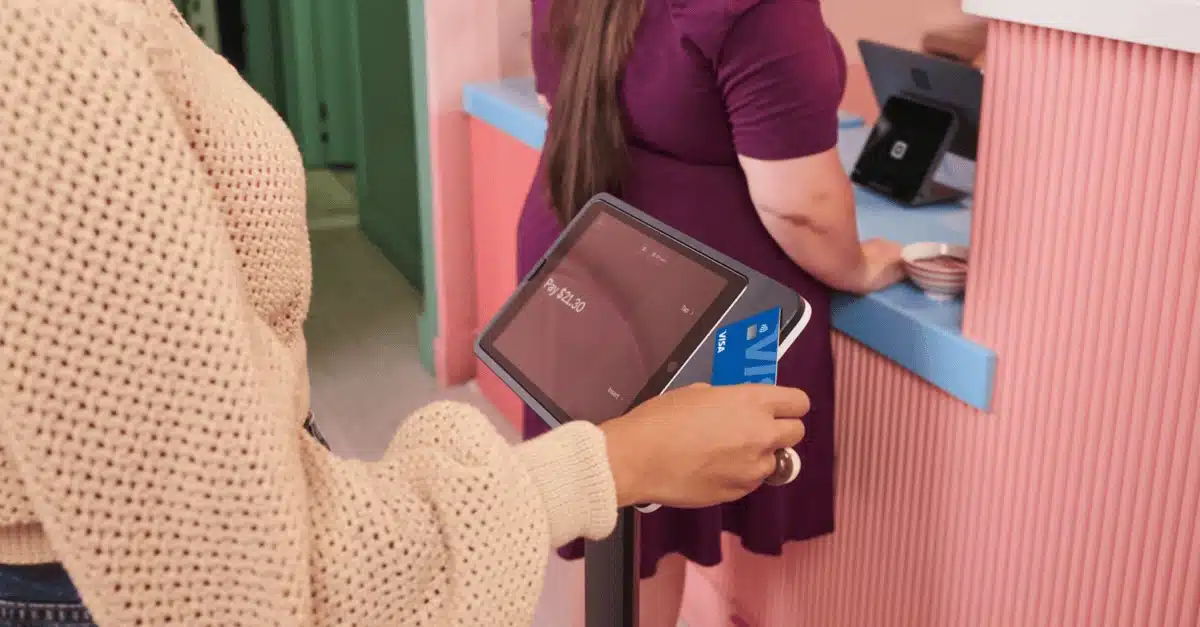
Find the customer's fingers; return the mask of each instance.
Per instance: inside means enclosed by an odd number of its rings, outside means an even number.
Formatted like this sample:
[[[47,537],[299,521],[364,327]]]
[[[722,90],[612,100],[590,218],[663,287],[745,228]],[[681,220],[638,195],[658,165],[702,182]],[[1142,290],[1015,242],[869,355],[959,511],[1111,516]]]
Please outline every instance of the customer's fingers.
[[[806,433],[806,429],[802,420],[794,418],[781,418],[773,421],[772,427],[773,431],[769,450],[773,453],[777,449],[785,448],[794,446],[804,439]]]
[[[772,451],[762,455],[756,464],[755,470],[755,474],[753,478],[756,484],[761,484],[769,478],[776,472],[778,464],[774,452]]]
[[[748,396],[748,401],[777,417],[798,417],[806,415],[810,408],[810,399],[805,392],[799,389],[790,387],[762,384],[745,384],[740,386]]]

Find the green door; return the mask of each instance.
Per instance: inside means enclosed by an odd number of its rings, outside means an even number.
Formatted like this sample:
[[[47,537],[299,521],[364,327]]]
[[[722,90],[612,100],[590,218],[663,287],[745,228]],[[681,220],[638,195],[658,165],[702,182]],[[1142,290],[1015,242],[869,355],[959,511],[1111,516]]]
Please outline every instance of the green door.
[[[280,9],[278,0],[248,0],[241,3],[245,37],[246,61],[243,72],[245,79],[282,115],[286,115],[287,111],[284,99],[284,83],[281,53],[281,34]]]
[[[316,59],[315,65],[319,98],[319,115],[323,125],[321,129],[325,163],[331,167],[348,167],[354,165],[358,157],[359,127],[358,123],[360,87],[359,75],[360,67],[357,33],[358,0],[315,0],[313,4]]]
[[[248,81],[284,116],[294,133],[309,168],[353,167],[358,154],[359,129],[359,66],[357,42],[357,0],[175,0],[176,4],[201,36],[217,51],[227,54]],[[237,48],[237,52],[224,50],[226,43]]]
[[[424,136],[425,106],[415,107],[415,103],[425,101],[414,96],[418,81],[413,78],[415,66],[409,3],[390,0],[357,0],[357,39],[360,63],[362,140],[359,144],[358,172],[359,217],[362,230],[419,292],[425,287],[422,258],[422,171],[427,165],[419,148],[419,138]]]
[[[248,38],[264,43],[270,40],[270,24],[278,24],[278,46],[249,44],[247,48],[252,59],[247,65],[252,83],[271,83],[269,68],[255,73],[249,69],[279,66],[280,95],[274,100],[293,130],[308,168],[353,167],[356,172],[360,228],[416,289],[423,289],[420,180],[414,86],[409,3],[392,0],[256,0],[243,2]],[[277,49],[278,62],[266,59]],[[258,88],[266,96],[270,88]]]
[[[423,289],[433,283],[432,237],[431,178],[425,84],[424,0],[242,0],[239,4],[220,0],[175,0],[186,13],[210,14],[240,6],[245,43],[244,76],[283,116],[294,133],[307,169],[354,168],[360,229],[422,295],[421,354],[426,367],[432,371],[432,342],[436,334],[436,291]]]
[[[327,2],[331,0],[276,0],[280,36],[279,55],[282,74],[284,117],[295,136],[308,169],[326,168],[325,149],[326,129],[324,124],[319,64],[320,52],[316,28],[314,2]]]

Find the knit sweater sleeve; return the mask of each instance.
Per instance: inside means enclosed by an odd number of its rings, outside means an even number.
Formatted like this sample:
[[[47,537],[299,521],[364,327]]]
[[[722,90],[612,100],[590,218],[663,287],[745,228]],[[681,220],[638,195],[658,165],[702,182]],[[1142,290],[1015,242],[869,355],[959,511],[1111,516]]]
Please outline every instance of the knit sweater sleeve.
[[[337,459],[304,434],[295,386],[304,343],[282,339],[251,303],[253,291],[273,287],[247,284],[210,182],[154,72],[146,42],[118,16],[69,10],[66,0],[0,0],[0,442],[56,555],[63,561],[100,625],[142,626],[329,625],[529,625],[550,546],[581,536],[603,537],[615,522],[616,501],[602,433],[592,425],[576,424],[511,448],[480,413],[461,405],[437,404],[407,419],[382,461],[370,463]]]

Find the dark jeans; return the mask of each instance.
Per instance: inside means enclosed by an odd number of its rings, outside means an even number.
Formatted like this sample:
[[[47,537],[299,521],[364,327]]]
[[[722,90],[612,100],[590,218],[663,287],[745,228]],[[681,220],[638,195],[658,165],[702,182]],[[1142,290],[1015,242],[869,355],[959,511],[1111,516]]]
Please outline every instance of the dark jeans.
[[[0,565],[0,627],[96,627],[89,613],[82,603],[76,589],[65,570],[58,563],[26,566]]]

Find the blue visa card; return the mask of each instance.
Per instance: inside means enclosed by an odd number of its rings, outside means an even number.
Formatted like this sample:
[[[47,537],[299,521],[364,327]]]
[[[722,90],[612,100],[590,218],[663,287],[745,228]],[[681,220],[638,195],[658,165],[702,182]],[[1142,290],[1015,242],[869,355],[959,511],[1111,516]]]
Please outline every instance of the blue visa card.
[[[776,384],[781,308],[775,308],[718,329],[716,333],[712,378],[712,385],[733,385],[747,383]]]

